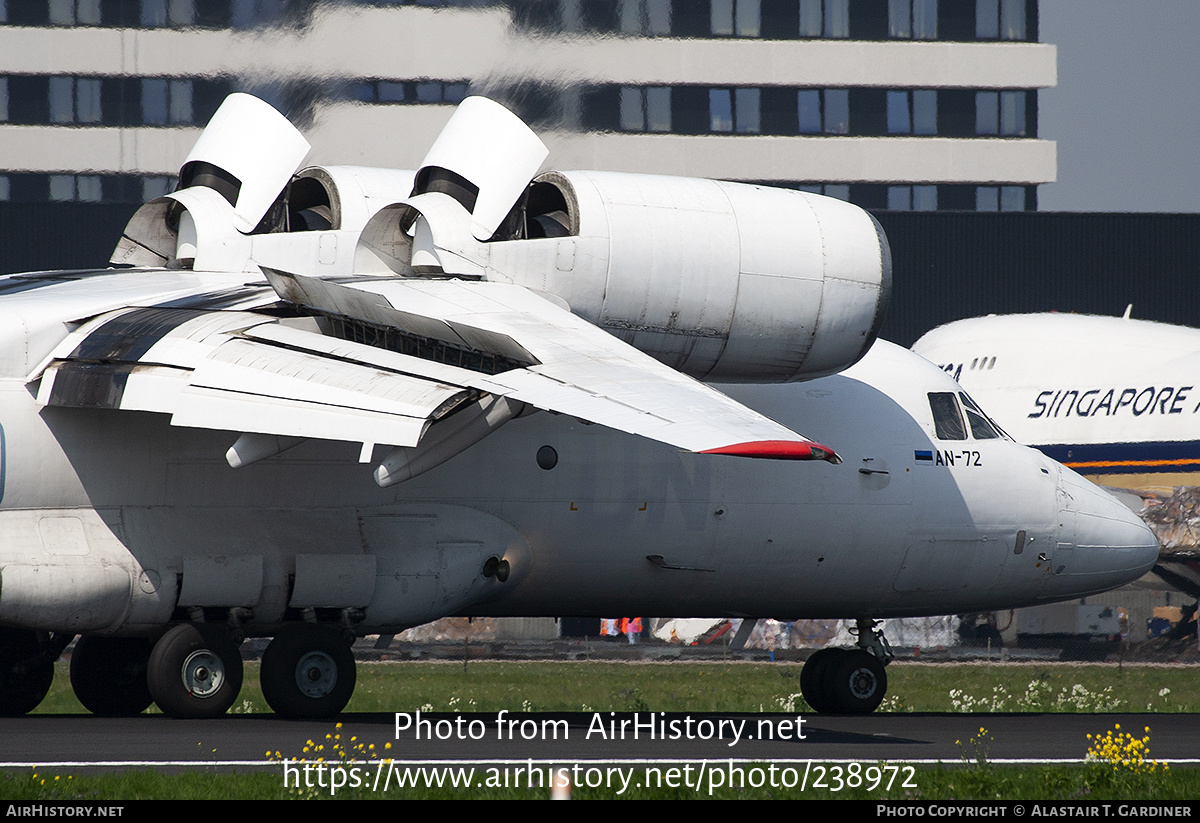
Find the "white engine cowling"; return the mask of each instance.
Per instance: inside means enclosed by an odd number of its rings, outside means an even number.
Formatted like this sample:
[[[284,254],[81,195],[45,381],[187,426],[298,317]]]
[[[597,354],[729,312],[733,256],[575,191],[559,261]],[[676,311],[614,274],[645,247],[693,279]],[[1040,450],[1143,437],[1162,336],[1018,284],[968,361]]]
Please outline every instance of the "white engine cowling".
[[[691,377],[720,382],[778,382],[811,378],[840,371],[857,361],[875,340],[887,306],[891,279],[890,249],[880,225],[862,209],[839,200],[797,191],[711,180],[590,171],[549,172],[536,178],[490,240],[478,241],[455,214],[460,207],[444,194],[421,194],[379,212],[364,228],[356,261],[358,273],[445,274],[516,283],[563,299],[572,311]]]

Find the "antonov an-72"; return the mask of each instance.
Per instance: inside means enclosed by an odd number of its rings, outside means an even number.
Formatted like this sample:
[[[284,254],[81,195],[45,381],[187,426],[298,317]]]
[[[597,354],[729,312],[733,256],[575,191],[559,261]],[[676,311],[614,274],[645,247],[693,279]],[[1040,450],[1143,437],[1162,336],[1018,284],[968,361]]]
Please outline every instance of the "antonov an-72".
[[[238,645],[247,636],[273,637],[261,660],[262,691],[277,713],[301,718],[337,714],[351,697],[356,673],[348,642],[358,635],[395,632],[447,615],[663,615],[857,619],[858,648],[814,654],[801,675],[806,698],[818,711],[871,712],[884,696],[888,651],[877,618],[989,610],[1077,597],[1125,584],[1153,566],[1157,548],[1149,531],[1118,502],[1053,461],[1006,438],[948,376],[915,355],[875,339],[890,287],[889,246],[875,222],[856,206],[804,193],[713,181],[596,172],[536,173],[547,152],[537,137],[504,108],[478,97],[464,101],[416,173],[300,165],[308,144],[266,104],[238,94],[225,103],[183,165],[177,192],[144,205],[129,223],[108,269],[0,277],[0,645],[0,711],[26,713],[46,695],[57,656],[76,635],[70,678],[81,703],[99,714],[139,713],[152,702],[174,717],[217,717],[235,701],[243,677]]]

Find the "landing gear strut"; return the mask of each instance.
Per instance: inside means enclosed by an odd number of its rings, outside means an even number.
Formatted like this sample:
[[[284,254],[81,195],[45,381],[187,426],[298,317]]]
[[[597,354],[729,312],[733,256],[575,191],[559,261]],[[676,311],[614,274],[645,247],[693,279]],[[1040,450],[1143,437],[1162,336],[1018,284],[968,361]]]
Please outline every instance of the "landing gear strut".
[[[350,648],[340,632],[328,626],[306,623],[288,627],[276,635],[263,653],[260,680],[264,697],[275,713],[288,718],[307,719],[332,717],[341,712],[353,694],[356,681],[356,665]]]
[[[243,678],[243,667],[240,653],[224,628],[213,624],[187,624],[173,626],[155,644],[148,661],[147,684],[154,701],[165,714],[178,718],[212,718],[221,716],[230,708],[239,693]]]
[[[887,687],[886,664],[893,656],[881,630],[876,629],[872,619],[859,619],[857,623],[858,637],[857,649],[830,648],[819,650],[809,658],[801,672],[801,692],[812,708],[821,713],[850,714],[866,714],[874,711],[883,700]]]
[[[153,701],[147,682],[147,665],[154,645],[149,639],[88,636],[79,639],[71,656],[70,677],[72,687],[81,704],[92,713],[104,716],[134,716],[144,711]]]

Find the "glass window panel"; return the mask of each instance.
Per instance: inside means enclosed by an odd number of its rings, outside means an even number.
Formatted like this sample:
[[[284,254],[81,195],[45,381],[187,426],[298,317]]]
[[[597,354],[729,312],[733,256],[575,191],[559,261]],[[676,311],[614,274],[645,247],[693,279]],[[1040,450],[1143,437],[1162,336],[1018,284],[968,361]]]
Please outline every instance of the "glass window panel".
[[[101,22],[101,0],[77,0],[76,7],[76,25],[98,26]]]
[[[991,186],[978,186],[976,189],[976,211],[985,212],[993,212],[999,210],[999,193],[997,187]]]
[[[57,25],[70,26],[75,24],[75,5],[74,0],[49,0],[48,9],[49,21],[51,25]]]
[[[994,135],[999,133],[998,108],[998,94],[994,92],[976,92],[976,134],[983,135]]]
[[[845,134],[849,133],[849,93],[847,89],[827,89],[824,93],[824,129],[825,133]]]
[[[830,38],[849,38],[849,13],[848,0],[825,0],[824,9],[825,13],[824,28],[824,36]]]
[[[999,0],[976,0],[976,39],[997,39],[999,35]]]
[[[654,132],[669,132],[671,128],[671,99],[669,87],[651,87],[646,90],[646,112],[647,130]]]
[[[671,0],[647,0],[647,13],[649,33],[653,35],[665,36],[671,34]]]
[[[711,0],[711,34],[719,36],[731,36],[734,30],[733,5],[733,0]]]
[[[371,82],[354,82],[347,86],[346,93],[349,99],[365,102],[373,102],[376,98],[376,84]]]
[[[913,90],[912,95],[912,103],[913,133],[919,135],[933,135],[937,133],[937,90]]]
[[[401,102],[405,99],[404,92],[404,85],[402,82],[388,81],[379,81],[376,86],[377,99],[381,102]]]
[[[6,122],[8,119],[8,86],[6,77],[0,77],[0,122]]]
[[[167,21],[167,5],[166,0],[141,0],[141,25],[144,27],[162,27],[166,25]]]
[[[621,0],[619,9],[620,19],[619,23],[621,32],[627,34],[640,34],[642,30],[641,0]]]
[[[710,116],[710,130],[716,132],[728,132],[733,130],[731,93],[728,89],[710,89],[709,94]]]
[[[195,24],[195,0],[168,0],[167,19],[168,24],[173,27],[185,27]]]
[[[1001,438],[997,428],[970,397],[961,391],[959,397],[961,401],[974,438],[978,440]]]
[[[850,198],[850,188],[848,184],[829,184],[824,187],[824,193],[826,196],[849,202]]]
[[[52,201],[69,201],[75,199],[75,179],[73,175],[50,175],[49,184],[49,196]]]
[[[886,95],[887,111],[887,126],[889,134],[908,134],[912,132],[909,107],[909,93],[905,91],[888,91]]]
[[[757,37],[760,33],[760,0],[737,0],[735,25],[737,35],[741,37]]]
[[[447,84],[444,89],[444,102],[456,104],[461,102],[467,95],[467,84],[463,83],[456,83],[452,84]]]
[[[1000,211],[1025,211],[1025,192],[1024,187],[1018,186],[1002,186],[1000,189]]]
[[[798,118],[798,132],[803,133],[817,133],[822,131],[820,104],[820,90],[798,90],[797,96]]]
[[[735,91],[736,132],[745,133],[760,133],[760,90],[756,88],[740,88]]]
[[[10,199],[11,195],[10,181],[8,175],[0,175],[0,201],[7,201]],[[0,17],[0,21],[2,21],[3,17]]]
[[[76,80],[76,121],[82,123],[101,123],[101,81],[97,79],[87,79],[81,78]]]
[[[168,113],[168,82],[164,79],[147,78],[142,80],[142,115],[143,123],[150,125],[163,125],[167,123]]]
[[[645,131],[645,120],[643,102],[643,92],[641,88],[622,87],[620,97],[620,128],[625,131]]]
[[[800,38],[821,37],[824,31],[822,10],[823,6],[823,0],[800,0],[799,13],[799,33]]]
[[[1010,40],[1026,40],[1025,0],[1000,0],[999,35],[1001,39]]]
[[[49,111],[51,123],[69,123],[74,121],[74,77],[49,77]]]
[[[911,21],[911,8],[912,0],[888,0],[889,36],[895,38],[911,38],[912,34]]]
[[[937,211],[937,186],[933,185],[916,185],[912,187],[912,207],[914,211]]]
[[[914,39],[932,40],[937,38],[938,0],[913,0],[912,15],[913,19],[912,28]]]
[[[416,83],[416,93],[418,102],[425,103],[436,103],[442,101],[442,83],[434,81]]]
[[[795,186],[796,190],[816,194],[821,194],[822,186],[819,184],[814,184],[802,183]]]
[[[899,211],[906,211],[911,210],[911,198],[912,194],[910,186],[889,186],[887,196],[887,206],[888,210]]]
[[[144,203],[167,194],[170,190],[170,178],[166,176],[150,176],[142,178],[142,199]]]
[[[193,88],[191,80],[171,80],[170,85],[170,105],[169,118],[171,123],[185,124],[194,122],[193,105]]]
[[[967,440],[967,434],[955,396],[950,392],[929,392],[928,398],[933,415],[937,440]]]
[[[77,199],[86,202],[98,202],[102,200],[102,181],[100,176],[96,175],[81,175],[76,178],[77,192]]]
[[[1007,91],[1000,93],[1000,133],[1009,136],[1020,136],[1025,134],[1025,93],[1021,91]]]

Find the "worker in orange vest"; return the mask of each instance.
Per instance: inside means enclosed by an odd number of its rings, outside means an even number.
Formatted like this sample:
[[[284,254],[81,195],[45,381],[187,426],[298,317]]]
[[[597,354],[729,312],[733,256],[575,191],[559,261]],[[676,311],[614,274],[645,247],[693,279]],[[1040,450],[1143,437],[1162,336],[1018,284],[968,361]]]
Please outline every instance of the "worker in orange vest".
[[[642,620],[639,616],[634,618],[621,618],[621,631],[627,635],[629,644],[636,644],[639,642],[642,629]]]

